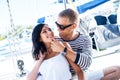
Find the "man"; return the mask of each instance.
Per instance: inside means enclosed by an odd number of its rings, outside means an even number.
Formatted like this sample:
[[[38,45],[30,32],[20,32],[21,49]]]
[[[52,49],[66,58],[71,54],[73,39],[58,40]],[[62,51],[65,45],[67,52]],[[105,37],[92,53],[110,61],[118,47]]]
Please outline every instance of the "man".
[[[79,18],[77,13],[70,9],[67,9],[63,11],[58,15],[58,20],[55,22],[58,28],[59,36],[61,37],[64,42],[68,42],[72,48],[71,50],[69,49],[66,54],[66,57],[70,58],[72,61],[79,65],[82,69],[83,70],[87,70],[90,65],[92,61],[92,42],[89,36],[81,34],[80,33],[76,31],[76,29],[78,25],[78,18]]]
[[[73,11],[75,10],[70,9],[66,9],[64,10],[59,13],[57,21],[55,22],[58,28],[59,36],[60,36],[62,41],[68,43],[64,43],[68,46],[70,47],[67,47],[67,50],[65,45],[64,47],[62,46],[61,48],[64,48],[61,50],[64,50],[65,48],[66,53],[63,55],[72,61],[76,64],[79,65],[80,68],[84,71],[87,76],[86,77],[87,80],[100,80],[102,77],[102,80],[118,80],[119,77],[120,79],[120,75],[115,76],[113,72],[117,73],[120,72],[120,67],[118,66],[107,68],[106,69],[94,72],[92,72],[88,74],[89,73],[85,71],[88,70],[88,69],[92,62],[92,42],[91,38],[87,35],[81,34],[81,33],[76,31],[77,27],[78,27],[79,19],[77,12]],[[54,44],[55,45],[57,46],[55,47],[60,47],[60,44],[58,45],[56,44],[58,43]],[[73,73],[74,75],[74,71],[70,71]],[[52,45],[54,43],[53,41]]]

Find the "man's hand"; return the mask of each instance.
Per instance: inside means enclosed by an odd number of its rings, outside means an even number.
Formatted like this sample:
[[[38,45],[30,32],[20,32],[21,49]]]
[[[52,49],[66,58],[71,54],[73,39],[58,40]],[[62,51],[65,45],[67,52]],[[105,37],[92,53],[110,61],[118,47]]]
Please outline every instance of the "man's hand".
[[[57,40],[53,39],[53,41],[51,43],[51,48],[53,51],[54,52],[62,52],[63,51],[65,47],[63,43]]]
[[[65,46],[70,49],[72,49],[70,45],[69,46],[68,42],[63,42],[64,46]]]

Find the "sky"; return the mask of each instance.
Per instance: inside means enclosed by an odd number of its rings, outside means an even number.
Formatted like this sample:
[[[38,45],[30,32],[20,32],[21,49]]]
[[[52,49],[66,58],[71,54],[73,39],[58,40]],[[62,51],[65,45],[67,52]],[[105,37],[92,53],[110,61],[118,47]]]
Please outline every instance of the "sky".
[[[55,2],[59,1],[57,0],[9,0],[10,7],[13,21],[14,26],[15,25],[33,25],[37,24],[37,20],[42,17],[47,16],[48,16],[47,19],[48,17],[47,23],[50,23],[52,25],[53,23],[53,19],[52,21],[50,17],[51,13],[53,15],[57,15],[61,10],[65,9],[65,5],[63,4],[56,3],[55,5]],[[10,15],[8,7],[7,0],[0,0],[0,35],[1,33],[5,33],[11,28],[10,19]],[[82,2],[82,4],[87,2],[92,0],[75,0],[79,2],[76,3],[80,5]],[[56,19],[56,17],[53,18]]]
[[[47,15],[53,14],[59,11],[57,10],[60,10],[59,7],[56,11],[55,8],[57,8],[53,5],[52,7],[51,5],[58,0],[9,0],[10,7],[13,21],[14,26],[15,25],[32,25],[37,24],[37,20],[41,17],[43,17]],[[0,0],[0,33],[4,33],[5,32],[11,28],[10,19],[10,15],[8,7],[7,0]],[[62,8],[64,8],[63,6],[61,9],[62,11]]]
[[[63,4],[56,3],[56,4],[54,3],[59,1],[57,0],[9,0],[10,8],[12,16],[14,26],[15,25],[33,25],[37,24],[37,20],[42,17],[47,16],[48,16],[48,22],[51,23],[49,17],[52,13],[52,15],[57,15],[61,10],[65,9],[65,5]],[[11,27],[10,19],[10,15],[8,7],[7,0],[0,0],[0,34],[3,33],[7,32]],[[78,4],[84,3],[89,1],[91,0],[86,0],[82,1],[84,0],[79,1],[81,0],[75,0],[78,1],[82,2]]]

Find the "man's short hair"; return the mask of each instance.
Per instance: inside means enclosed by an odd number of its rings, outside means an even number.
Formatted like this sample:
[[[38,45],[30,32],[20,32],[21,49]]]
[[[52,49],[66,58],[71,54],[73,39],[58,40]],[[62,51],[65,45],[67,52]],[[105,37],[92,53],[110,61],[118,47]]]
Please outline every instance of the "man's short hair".
[[[69,9],[66,9],[60,12],[58,16],[60,17],[64,17],[68,18],[71,23],[78,22],[78,13],[72,9],[68,8]]]

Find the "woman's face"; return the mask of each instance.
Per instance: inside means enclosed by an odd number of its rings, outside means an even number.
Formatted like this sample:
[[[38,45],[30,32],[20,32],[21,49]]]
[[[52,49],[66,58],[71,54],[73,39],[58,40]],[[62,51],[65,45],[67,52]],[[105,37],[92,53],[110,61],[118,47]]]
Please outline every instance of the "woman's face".
[[[39,40],[45,42],[43,43],[48,43],[52,41],[54,38],[54,34],[52,30],[47,26],[49,25],[44,25],[44,28],[43,26],[42,30],[40,34],[41,40]]]

